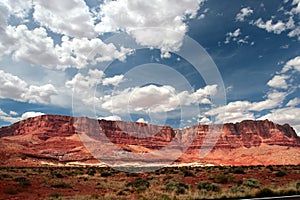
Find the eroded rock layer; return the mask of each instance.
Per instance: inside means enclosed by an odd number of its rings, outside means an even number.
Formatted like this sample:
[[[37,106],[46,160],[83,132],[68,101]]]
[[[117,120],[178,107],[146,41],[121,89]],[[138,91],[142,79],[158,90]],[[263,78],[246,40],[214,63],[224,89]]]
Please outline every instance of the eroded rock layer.
[[[172,152],[180,154],[180,158],[174,159],[175,163],[181,163],[196,162],[219,165],[252,165],[261,164],[265,165],[272,164],[300,164],[300,139],[292,128],[288,124],[280,125],[267,120],[261,121],[255,121],[247,120],[236,124],[230,123],[219,126],[198,125],[192,126],[182,130],[176,129],[175,130],[168,126],[159,126],[142,123],[114,121],[96,120],[83,117],[77,118],[67,116],[49,115],[43,115],[18,122],[9,126],[0,128],[0,165],[28,165],[32,166],[39,165],[46,162],[63,163],[74,162],[91,163],[95,163],[99,162],[91,152],[95,149],[86,144],[100,145],[97,151],[102,152],[111,153],[107,144],[113,145],[119,149],[133,154],[138,153],[145,155],[155,152],[159,153],[164,151],[164,157],[173,159]],[[113,158],[108,156],[108,160]],[[165,151],[166,147],[169,151]]]

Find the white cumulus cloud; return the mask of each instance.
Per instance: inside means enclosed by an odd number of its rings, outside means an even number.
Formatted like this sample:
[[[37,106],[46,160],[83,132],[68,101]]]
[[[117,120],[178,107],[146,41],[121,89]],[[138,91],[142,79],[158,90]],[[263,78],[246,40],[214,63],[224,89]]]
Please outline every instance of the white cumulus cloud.
[[[35,85],[29,85],[18,77],[0,70],[0,98],[7,98],[12,99],[18,101],[34,103],[39,103],[46,104],[51,103],[51,96],[55,95],[57,94],[57,90],[55,88],[52,84],[48,84],[39,86]]]
[[[19,121],[19,118],[15,117],[14,118],[10,112],[9,114],[5,112],[0,108],[0,120],[11,123],[15,123],[15,122]]]
[[[287,29],[285,28],[287,28],[285,23],[280,20],[275,23],[274,24],[272,19],[271,19],[265,22],[260,18],[253,23],[258,27],[262,29],[264,29],[268,32],[272,32],[276,34],[280,34],[284,31]]]
[[[96,36],[96,33],[94,29],[94,21],[92,15],[89,11],[89,8],[83,0],[69,0],[65,1],[57,0],[52,0],[51,3],[46,0],[34,0],[34,7],[33,18],[42,25],[50,29],[54,32],[62,34],[80,38],[85,37],[91,38]]]
[[[206,112],[205,113],[206,116],[215,116],[215,123],[221,123],[234,122],[238,122],[247,119],[254,119],[254,114],[249,111],[249,109],[251,106],[251,102],[245,101],[234,101],[236,102],[231,102],[224,106],[223,107],[213,108]]]
[[[86,67],[89,63],[94,65],[99,62],[110,61],[117,59],[123,61],[125,60],[127,54],[130,54],[132,50],[121,47],[119,51],[112,43],[108,44],[104,43],[101,39],[97,38],[90,39],[86,38],[79,38],[81,39],[75,38],[72,39],[63,35],[61,45],[56,45],[55,50],[59,58],[59,62],[58,64],[59,68],[65,68],[69,67],[82,68]]]
[[[275,88],[287,89],[288,87],[288,83],[287,85],[286,79],[290,77],[289,76],[281,75],[277,75],[273,77],[267,84],[269,86]]]
[[[150,112],[155,113],[166,112],[175,110],[181,106],[187,106],[193,104],[211,104],[208,96],[216,94],[217,90],[217,85],[209,85],[196,91],[191,93],[186,91],[178,92],[172,86],[164,85],[165,86],[147,85],[149,86],[140,87],[128,88],[122,91],[116,91],[114,95],[108,95],[103,98],[102,108],[110,111],[114,113],[123,113],[130,112],[137,113],[141,112],[145,113]]]
[[[293,107],[299,105],[300,103],[300,98],[296,97],[296,98],[290,100],[286,105],[287,106]]]
[[[211,124],[211,120],[209,119],[210,118],[204,117],[200,119],[199,118],[198,123],[202,124],[206,124],[207,125]]]
[[[237,28],[236,30],[232,32],[228,32],[226,35],[226,38],[224,42],[225,44],[229,44],[232,41],[239,43],[237,44],[242,44],[242,43],[246,44],[250,42],[246,41],[249,39],[249,36],[245,36],[244,38],[241,37],[242,33],[240,28]]]
[[[288,61],[283,68],[281,72],[284,73],[291,69],[294,69],[300,72],[300,56],[298,56]]]
[[[116,86],[120,84],[120,83],[124,81],[124,75],[117,75],[113,77],[104,78],[102,82],[103,85],[111,85]]]
[[[300,0],[293,0],[292,5],[297,6],[293,8],[292,11],[293,13],[298,14],[300,13]]]
[[[13,111],[11,111],[8,113],[4,112],[0,107],[0,120],[2,120],[6,122],[13,123],[17,122],[18,121],[27,119],[31,117],[35,117],[40,115],[44,115],[45,113],[33,111],[30,111],[23,113],[21,117],[16,117],[17,113]]]
[[[242,8],[238,14],[236,16],[236,21],[238,21],[242,22],[246,19],[244,18],[247,17],[251,15],[252,13],[253,15],[253,10],[249,7],[244,7],[246,8]]]
[[[276,21],[278,22],[273,22],[273,19],[268,20],[265,22],[260,18],[255,21],[250,22],[250,24],[252,24],[258,27],[259,28],[266,30],[268,32],[276,34],[281,34],[282,32],[289,31],[287,34],[289,37],[298,37],[298,41],[300,38],[300,27],[296,25],[294,19],[294,15],[290,16],[288,20],[284,19]]]
[[[283,102],[288,94],[289,93],[283,92],[279,92],[275,90],[269,92],[266,99],[261,101],[254,102],[246,101],[237,101],[231,102],[224,106],[223,107],[213,108],[206,112],[205,113],[206,116],[215,116],[216,118],[216,123],[237,122],[248,119],[255,120],[254,111],[260,111],[269,110],[281,106]]]
[[[33,117],[40,116],[40,115],[44,115],[46,113],[31,111],[23,113],[20,119],[23,120]]]
[[[87,106],[93,105],[95,101],[99,101],[98,100],[95,96],[94,92],[93,92],[95,87],[101,82],[104,75],[104,72],[100,70],[96,69],[89,69],[88,74],[84,75],[80,73],[76,74],[71,80],[67,81],[66,80],[65,86],[68,88],[72,89],[75,95],[75,96],[72,97],[75,98],[81,101]]]
[[[274,90],[275,91],[270,91],[267,95],[267,99],[262,101],[257,102],[253,102],[250,107],[249,110],[256,111],[261,111],[275,108],[282,105],[283,102],[288,94],[287,92],[281,92]]]
[[[19,18],[23,18],[22,19],[28,16],[29,12],[32,7],[32,0],[4,0],[0,3],[3,3],[8,9],[10,13],[10,15],[13,15]]]
[[[294,127],[296,131],[299,135],[300,131],[300,108],[290,107],[286,107],[288,108],[275,109],[270,112],[270,113],[263,116],[259,118],[259,120],[268,119],[277,123],[282,124],[288,123],[289,124]]]
[[[166,52],[171,51],[177,51],[181,45],[184,35],[187,31],[187,26],[184,20],[196,17],[200,4],[205,0],[185,0],[179,1],[175,0],[165,1],[157,0],[151,1],[137,0],[133,1],[127,0],[118,0],[116,1],[105,1],[105,3],[100,6],[101,10],[99,16],[101,22],[96,25],[96,29],[99,33],[112,32],[119,30],[123,30],[125,31],[135,38],[138,43],[144,45],[161,49],[162,51],[162,55],[169,56]]]
[[[106,117],[99,117],[98,119],[102,120],[103,118],[103,120],[112,121],[121,121],[121,117],[114,115]]]
[[[12,54],[16,61],[24,61],[32,64],[46,66],[44,67],[61,69],[72,68],[83,68],[90,64],[94,64],[105,61],[111,61],[115,59],[123,61],[125,60],[127,54],[131,53],[132,50],[121,47],[119,51],[113,44],[106,44],[101,39],[97,38],[90,39],[86,38],[75,38],[71,39],[66,36],[61,37],[62,43],[54,45],[53,39],[48,34],[45,28],[41,27],[31,30],[30,31],[26,25],[19,25],[18,27],[10,26],[6,27],[6,37],[1,40],[0,43],[4,47],[0,47],[3,51],[2,54]]]
[[[140,118],[135,122],[142,123],[147,123],[149,122],[144,119],[144,118]]]

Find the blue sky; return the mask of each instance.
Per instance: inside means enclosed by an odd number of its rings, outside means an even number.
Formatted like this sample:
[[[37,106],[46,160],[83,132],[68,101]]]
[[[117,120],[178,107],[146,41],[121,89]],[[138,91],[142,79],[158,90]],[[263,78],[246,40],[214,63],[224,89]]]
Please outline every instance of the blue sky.
[[[28,117],[44,114],[55,114],[85,116],[115,120],[135,121],[170,125],[176,127],[183,127],[197,123],[212,124],[216,123],[237,122],[247,119],[257,120],[268,119],[281,124],[289,123],[300,133],[300,93],[299,89],[300,57],[300,0],[275,0],[271,1],[243,0],[222,1],[216,0],[204,0],[160,1],[126,0],[106,1],[94,0],[42,1],[23,0],[15,1],[4,0],[0,5],[0,127]]]

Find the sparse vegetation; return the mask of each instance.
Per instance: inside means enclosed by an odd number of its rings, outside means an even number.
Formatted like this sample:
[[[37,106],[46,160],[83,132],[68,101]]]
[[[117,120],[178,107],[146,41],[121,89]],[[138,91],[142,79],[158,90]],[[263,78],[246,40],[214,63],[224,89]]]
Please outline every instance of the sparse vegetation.
[[[238,192],[242,193],[245,192],[245,187],[241,186],[233,186],[230,188],[233,193],[238,193]]]
[[[193,177],[196,175],[191,171],[193,170],[187,169],[183,169],[183,173],[184,177],[188,177],[189,176]]]
[[[256,195],[254,196],[259,197],[269,197],[276,196],[276,191],[275,193],[272,189],[268,188],[264,188],[260,190],[256,193]]]
[[[137,178],[135,181],[127,183],[126,186],[127,187],[131,187],[135,188],[139,191],[142,192],[146,190],[148,187],[149,189],[150,183],[148,180],[141,178]]]
[[[112,175],[111,172],[101,172],[101,176],[104,177],[108,177]]]
[[[218,174],[214,176],[209,177],[211,178],[210,179],[217,183],[226,184],[226,183],[230,183],[234,182],[235,178],[235,177],[229,174]]]
[[[54,175],[56,176],[54,177],[59,178],[64,178],[64,176],[60,173],[58,173]]]
[[[3,173],[5,174],[0,174],[0,179],[7,179],[14,178],[9,174]]]
[[[300,182],[299,180],[296,184],[296,189],[299,190],[300,188]]]
[[[187,191],[185,190],[189,188],[188,187],[185,183],[179,182],[175,181],[177,182],[169,182],[167,183],[165,188],[167,192],[175,192],[177,194],[183,194]]]
[[[300,166],[278,166],[224,167],[200,167],[164,168],[151,172],[145,173],[130,173],[120,172],[110,168],[86,167],[38,167],[32,168],[4,167],[0,168],[0,199],[7,199],[11,198],[28,199],[28,196],[35,195],[32,199],[141,199],[215,199],[238,198],[265,197],[272,196],[300,194]],[[277,174],[284,172],[283,176]]]
[[[201,190],[211,191],[215,192],[219,192],[221,189],[221,187],[217,184],[215,183],[211,183],[206,181],[202,181],[197,184],[198,185],[198,189]]]
[[[88,171],[88,175],[93,176],[96,174],[96,170],[94,169],[92,169]]]
[[[101,196],[98,194],[92,194],[91,197],[91,199],[97,199]]]
[[[284,171],[278,171],[275,173],[276,177],[282,177],[287,175],[288,174]]]
[[[72,185],[68,183],[64,182],[58,182],[60,183],[55,183],[51,184],[51,187],[56,188],[72,188]]]
[[[249,179],[245,179],[243,182],[243,186],[244,185],[251,188],[259,188],[261,185],[260,181],[254,178],[247,178]]]
[[[244,167],[238,166],[240,167],[234,167],[229,171],[235,174],[245,174],[246,173]]]
[[[31,184],[30,180],[28,178],[24,177],[18,177],[14,179],[15,181],[19,183],[20,186],[25,187],[32,185]]]
[[[8,190],[4,190],[5,195],[6,194],[13,195],[18,194],[18,191],[14,189],[6,189]]]
[[[53,193],[49,195],[51,196],[50,197],[54,198],[58,198],[62,196],[60,193]]]

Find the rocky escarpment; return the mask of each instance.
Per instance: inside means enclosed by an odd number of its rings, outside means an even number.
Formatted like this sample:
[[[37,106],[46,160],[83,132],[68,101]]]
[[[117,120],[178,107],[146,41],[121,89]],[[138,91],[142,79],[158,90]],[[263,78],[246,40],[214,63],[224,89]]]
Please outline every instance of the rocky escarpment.
[[[233,148],[244,147],[249,148],[253,146],[260,146],[261,144],[276,145],[295,147],[295,146],[300,147],[300,142],[299,138],[293,128],[287,124],[283,125],[279,125],[270,121],[266,120],[262,121],[255,121],[247,120],[239,123],[234,124],[230,123],[223,126],[222,134],[217,144],[218,148]]]
[[[253,163],[268,164],[283,164],[279,162],[284,160],[284,163],[295,164],[300,164],[300,155],[297,154],[300,148],[300,139],[290,125],[279,125],[268,120],[260,121],[256,121],[246,120],[236,124],[230,123],[219,126],[198,125],[192,126],[182,130],[176,129],[175,130],[168,126],[159,126],[142,123],[98,120],[90,119],[85,117],[77,118],[67,116],[49,115],[43,115],[18,122],[7,127],[0,128],[0,153],[1,161],[0,165],[10,165],[18,163],[35,165],[41,160],[51,160],[59,162],[84,161],[84,162],[95,161],[83,142],[83,135],[88,137],[95,141],[108,141],[129,152],[145,152],[147,153],[161,149],[168,145],[168,148],[175,151],[182,150],[182,155],[176,162],[200,162],[218,164],[249,164]],[[213,149],[207,157],[203,158],[198,158],[199,150],[206,149]],[[275,158],[279,152],[278,148],[287,150],[286,154],[280,152],[281,160]],[[274,159],[266,158],[258,152],[264,152],[275,157]],[[227,156],[242,156],[239,162],[235,159],[227,158]],[[291,156],[288,151],[293,151]]]
[[[259,121],[246,120],[236,124],[228,123],[221,126],[196,125],[181,130],[175,129],[175,130],[168,126],[163,126],[151,125],[143,123],[125,122],[118,122],[101,120],[97,122],[87,118],[80,118],[76,123],[84,127],[81,129],[97,139],[99,131],[105,133],[105,136],[109,138],[111,142],[118,144],[139,145],[149,148],[158,149],[166,145],[172,141],[174,145],[184,146],[186,143],[192,148],[199,148],[208,145],[214,144],[215,148],[237,148],[244,147],[249,148],[253,146],[260,146],[261,144],[286,146],[295,147],[300,147],[300,139],[292,128],[288,124],[280,125],[267,120]],[[217,140],[214,142],[203,142],[208,139]],[[216,136],[211,138],[210,135]]]
[[[66,136],[71,135],[75,133],[75,129],[73,125],[74,117],[55,115],[41,115],[43,116],[39,116],[20,121],[9,126],[4,127],[0,128],[0,137],[11,136],[26,135],[30,134],[34,135],[38,135],[41,139],[45,140],[51,137],[58,136]]]

